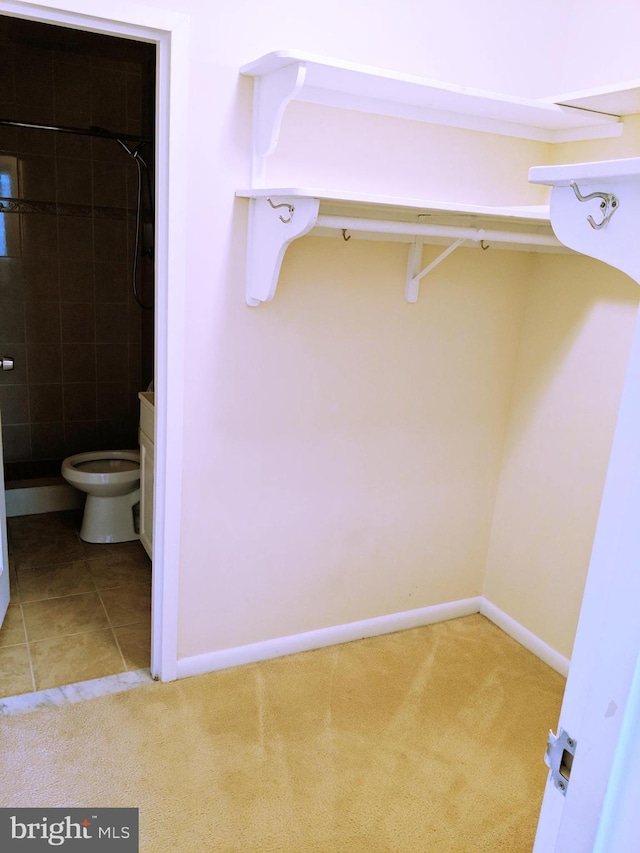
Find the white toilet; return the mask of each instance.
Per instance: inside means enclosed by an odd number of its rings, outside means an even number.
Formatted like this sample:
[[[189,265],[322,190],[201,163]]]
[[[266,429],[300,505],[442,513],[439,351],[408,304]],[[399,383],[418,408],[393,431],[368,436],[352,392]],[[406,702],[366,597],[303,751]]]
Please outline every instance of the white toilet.
[[[68,457],[62,463],[61,474],[68,483],[87,494],[80,536],[82,540],[92,543],[115,543],[135,540],[139,538],[135,525],[133,507],[140,501],[140,453],[134,450],[108,451],[86,452]]]

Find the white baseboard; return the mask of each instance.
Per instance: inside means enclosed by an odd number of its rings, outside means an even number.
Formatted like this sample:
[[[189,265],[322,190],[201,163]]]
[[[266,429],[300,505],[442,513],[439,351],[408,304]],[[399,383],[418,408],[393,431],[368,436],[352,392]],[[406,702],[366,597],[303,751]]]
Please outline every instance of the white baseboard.
[[[447,603],[373,618],[237,647],[179,659],[177,663],[177,677],[182,678],[283,656],[299,652],[312,650],[360,639],[396,632],[478,613],[481,601],[478,597]]]
[[[46,485],[37,485],[15,488],[8,488],[5,493],[7,517],[11,517],[60,511],[80,508],[84,506],[85,495],[66,483]]]
[[[478,613],[482,614],[519,643],[562,675],[566,676],[569,668],[569,661],[486,599],[479,596],[470,598],[316,630],[232,648],[179,659],[177,663],[177,678],[183,678],[329,646],[428,625]]]
[[[481,596],[480,613],[499,627],[506,633],[560,674],[566,677],[568,673],[570,661],[539,638],[530,631],[485,598]]]

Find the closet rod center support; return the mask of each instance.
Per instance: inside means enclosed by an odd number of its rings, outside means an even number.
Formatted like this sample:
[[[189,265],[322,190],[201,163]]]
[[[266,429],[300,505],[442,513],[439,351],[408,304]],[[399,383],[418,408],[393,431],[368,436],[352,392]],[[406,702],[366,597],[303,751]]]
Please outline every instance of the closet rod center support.
[[[415,241],[409,246],[409,253],[405,294],[406,301],[410,303],[417,302],[419,291],[419,284],[422,279],[466,241],[464,237],[457,239],[424,268],[419,272],[422,261],[422,253],[424,241],[424,237],[416,237]],[[481,243],[484,236],[484,231],[480,231],[478,239]]]

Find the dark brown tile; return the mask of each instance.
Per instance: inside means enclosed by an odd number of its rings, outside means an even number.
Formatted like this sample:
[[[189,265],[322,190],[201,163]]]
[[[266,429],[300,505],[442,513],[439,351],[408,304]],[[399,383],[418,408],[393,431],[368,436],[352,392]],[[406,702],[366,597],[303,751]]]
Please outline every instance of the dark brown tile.
[[[54,158],[49,156],[22,156],[19,161],[20,197],[32,201],[41,201],[56,202],[56,168]]]
[[[98,420],[97,425],[97,443],[95,449],[102,450],[115,450],[125,448],[132,448],[137,445],[138,437],[138,421],[127,418],[113,418],[109,419]]]
[[[22,216],[22,237],[23,257],[29,258],[32,262],[36,261],[49,266],[57,272],[58,250],[58,242],[57,217],[50,215],[33,213]]]
[[[126,74],[118,70],[92,67],[90,72],[91,88],[91,123],[115,132],[126,126]]]
[[[16,129],[11,127],[0,127],[0,151],[14,152],[17,150],[16,135]],[[17,109],[13,101],[8,101],[3,98],[0,102],[0,111],[2,115],[8,119],[18,120]],[[0,92],[4,93],[7,90],[1,86]],[[5,67],[3,62],[3,68]]]
[[[60,302],[51,301],[30,301],[25,304],[26,339],[28,344],[58,344],[61,340]]]
[[[128,339],[130,343],[137,343],[141,341],[142,337],[142,311],[137,304],[128,303]]]
[[[54,139],[55,134],[32,129],[17,128],[15,136],[16,150],[24,154],[49,155],[53,156],[55,152]],[[32,106],[26,116],[21,108],[20,118],[24,121],[53,124],[53,108],[47,108],[39,109]]]
[[[43,423],[63,420],[63,387],[61,383],[56,384],[34,385],[29,386],[30,414],[30,419],[32,423]]]
[[[30,429],[28,425],[17,425],[15,426],[7,425],[2,428],[4,458],[5,462],[11,462],[29,459],[31,455]]]
[[[91,451],[99,449],[97,445],[97,421],[83,421],[81,422],[67,422],[65,425],[65,456],[77,453]]]
[[[9,301],[0,298],[0,343],[4,344],[17,343],[24,343],[25,339],[25,319],[24,302],[20,301]]]
[[[126,171],[127,193],[127,209],[133,213],[137,210],[139,183],[138,168],[132,160],[127,166]],[[142,201],[143,211],[146,209],[147,189],[145,185],[145,174],[143,169],[141,177],[142,180],[140,188],[142,195]]]
[[[88,127],[90,123],[91,84],[86,69],[80,69],[77,64],[63,61],[59,53],[54,59],[55,103],[56,121],[62,125],[78,127]]]
[[[62,341],[66,343],[93,343],[96,337],[95,332],[95,325],[94,304],[90,302],[62,302],[61,310]]]
[[[62,345],[63,369],[63,373],[64,383],[81,382],[93,382],[96,378],[96,348],[94,344],[78,343],[66,343]]]
[[[24,298],[22,272],[22,263],[21,259],[13,257],[0,257],[0,298],[2,305],[6,304],[8,300],[20,300]]]
[[[93,260],[93,220],[89,218],[69,216],[57,216],[60,256],[67,263]]]
[[[32,537],[28,546],[23,543],[20,547],[15,547],[12,557],[12,564],[20,579],[20,574],[23,569],[32,569],[44,566],[74,561],[83,559],[83,553],[81,543],[77,536],[73,538],[66,535],[48,536],[41,534]]]
[[[62,301],[92,303],[94,299],[94,266],[92,260],[78,261],[72,260],[61,256],[59,268],[60,292]]]
[[[94,219],[94,256],[96,262],[121,263],[126,264],[128,260],[127,243],[127,223],[121,220],[109,219]]]
[[[61,422],[43,423],[37,423],[31,424],[31,451],[33,459],[55,459],[62,458],[65,454],[65,439],[64,424]]]
[[[30,45],[29,47],[16,46],[16,68],[21,69],[22,73],[15,74],[15,84],[16,102],[25,107],[32,106],[52,108],[54,101],[53,72],[53,59],[51,50],[41,49]],[[28,73],[23,72],[28,68]]]
[[[96,206],[120,208],[125,209],[127,205],[127,168],[123,165],[101,161],[94,161],[92,167],[93,189],[93,202]]]
[[[96,311],[96,341],[98,344],[105,343],[125,343],[128,339],[128,313],[126,305],[114,303],[102,303]]]
[[[111,381],[119,384],[123,384],[128,381],[128,345],[125,343],[116,343],[112,344],[96,344],[97,378],[98,382],[106,382]]]
[[[58,344],[29,344],[27,351],[28,359],[28,375],[30,383],[38,384],[59,383],[62,376],[62,346]]]
[[[116,263],[107,261],[95,263],[95,291],[97,303],[127,303],[130,281],[130,265],[127,261]]]
[[[91,138],[87,136],[82,136],[74,134],[60,133],[55,134],[55,148],[56,158],[77,159],[91,161]],[[58,120],[60,124],[64,123]],[[75,124],[73,126],[79,126]]]
[[[115,140],[97,137],[93,137],[91,141],[92,160],[98,160],[110,162],[120,162],[126,155]]]
[[[127,415],[130,413],[131,401],[131,397],[127,383],[105,383],[97,383],[97,419],[106,419],[112,416],[114,412],[122,413]]]
[[[0,388],[0,407],[2,414],[2,422],[4,426],[29,423],[29,400],[28,389],[26,385],[2,385]]]
[[[55,264],[43,263],[41,259],[25,257],[22,263],[23,290],[25,300],[37,301],[42,300],[53,300],[59,298],[60,288],[57,268]]]
[[[67,383],[64,387],[64,417],[65,421],[95,421],[97,416],[96,411],[96,387],[95,383]]]
[[[91,163],[87,161],[59,159],[57,163],[57,203],[66,204],[91,205],[93,197],[92,188],[92,178]]]
[[[127,104],[127,131],[132,134],[140,134],[142,130],[143,96],[142,81],[140,75],[130,74],[127,77],[127,86],[126,90]]]

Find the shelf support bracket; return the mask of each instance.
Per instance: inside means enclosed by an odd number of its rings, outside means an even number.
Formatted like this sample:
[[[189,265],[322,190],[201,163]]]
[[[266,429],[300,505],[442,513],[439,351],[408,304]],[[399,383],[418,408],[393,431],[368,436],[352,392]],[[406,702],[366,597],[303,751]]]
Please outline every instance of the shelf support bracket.
[[[261,302],[270,301],[275,294],[282,261],[288,245],[294,240],[308,233],[315,224],[318,216],[320,199],[308,198],[274,196],[250,199],[247,250],[246,290],[246,303],[251,306],[257,306]]]
[[[423,237],[417,236],[409,248],[409,252],[405,296],[407,302],[412,303],[417,302],[419,291],[419,284],[422,278],[423,278],[465,242],[465,238],[461,238],[455,241],[431,262],[426,267],[421,270],[423,245],[425,241]]]
[[[255,78],[254,87],[253,138],[252,187],[264,187],[266,183],[266,162],[277,146],[283,117],[287,106],[299,93],[305,82],[307,71],[307,63],[300,63],[286,66],[267,75]]]

